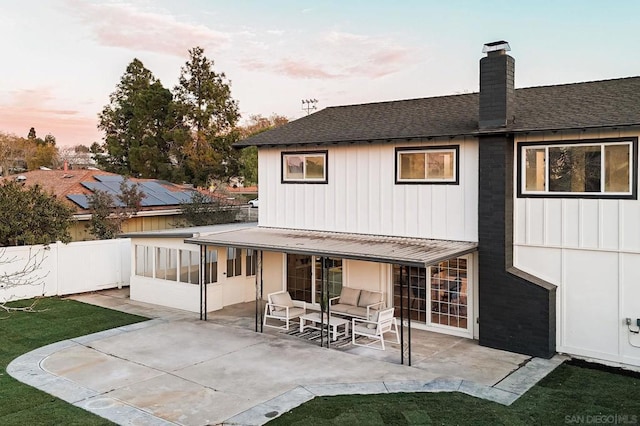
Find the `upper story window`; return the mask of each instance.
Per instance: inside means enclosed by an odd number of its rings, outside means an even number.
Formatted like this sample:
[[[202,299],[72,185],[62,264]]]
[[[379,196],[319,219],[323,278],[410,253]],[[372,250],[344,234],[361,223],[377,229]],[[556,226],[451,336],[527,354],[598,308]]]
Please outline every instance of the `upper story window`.
[[[327,183],[327,151],[315,151],[311,152],[282,152],[282,183]]]
[[[396,183],[458,184],[458,160],[459,146],[431,146],[433,147],[415,148],[396,148]]]
[[[637,147],[637,137],[628,139],[607,139],[591,141],[564,141],[560,143],[534,143],[520,144],[519,155],[520,159],[518,172],[520,177],[519,195],[526,196],[599,198],[635,198],[636,192],[637,171],[634,165]]]

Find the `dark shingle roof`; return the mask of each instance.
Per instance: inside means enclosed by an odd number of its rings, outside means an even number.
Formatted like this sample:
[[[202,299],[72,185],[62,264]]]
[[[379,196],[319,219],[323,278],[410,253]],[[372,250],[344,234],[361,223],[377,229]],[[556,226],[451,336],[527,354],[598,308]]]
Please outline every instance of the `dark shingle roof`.
[[[481,134],[478,128],[478,93],[467,94],[355,105],[330,107],[277,128],[251,137],[237,143],[236,147],[252,146],[315,144],[448,136]],[[515,121],[506,130],[516,132],[640,125],[640,77],[627,78],[581,83],[516,89]]]

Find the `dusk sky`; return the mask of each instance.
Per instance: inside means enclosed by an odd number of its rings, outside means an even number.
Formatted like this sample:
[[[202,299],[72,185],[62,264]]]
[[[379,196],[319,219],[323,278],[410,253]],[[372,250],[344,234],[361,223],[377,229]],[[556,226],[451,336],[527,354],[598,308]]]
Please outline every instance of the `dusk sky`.
[[[34,127],[40,137],[53,133],[59,146],[85,144],[103,140],[96,126],[98,114],[106,104],[129,63],[136,57],[168,88],[173,89],[190,48],[200,45],[215,63],[214,70],[225,73],[244,119],[255,113],[267,116],[276,113],[294,119],[304,115],[301,99],[318,99],[318,109],[342,105],[473,92],[478,91],[478,64],[485,41],[508,40],[516,65],[516,87],[569,83],[640,75],[640,32],[637,27],[640,14],[640,0],[591,1],[495,1],[491,0],[463,1],[349,1],[241,1],[186,0],[176,1],[0,0],[0,42],[3,66],[0,81],[0,131],[26,137],[30,127]]]

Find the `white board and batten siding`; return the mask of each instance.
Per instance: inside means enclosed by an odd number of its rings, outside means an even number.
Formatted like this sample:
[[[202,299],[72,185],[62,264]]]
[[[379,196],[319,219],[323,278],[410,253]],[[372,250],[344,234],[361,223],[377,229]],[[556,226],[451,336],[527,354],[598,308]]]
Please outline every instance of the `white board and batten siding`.
[[[325,231],[470,241],[477,241],[478,148],[477,140],[473,138],[458,138],[444,141],[334,145],[318,147],[260,148],[259,171],[260,226]],[[440,145],[459,145],[459,184],[395,184],[395,147],[422,147]],[[328,183],[324,184],[281,183],[281,152],[292,151],[300,152],[327,149]]]
[[[557,351],[610,362],[640,366],[640,334],[630,333],[624,320],[631,317],[635,330],[636,319],[640,317],[640,200],[557,198],[516,198],[514,205],[514,263],[516,267],[558,285],[557,302]],[[554,141],[639,136],[638,132],[618,131],[609,133],[569,132],[530,136],[528,141]],[[522,137],[516,142],[526,142],[528,138]]]

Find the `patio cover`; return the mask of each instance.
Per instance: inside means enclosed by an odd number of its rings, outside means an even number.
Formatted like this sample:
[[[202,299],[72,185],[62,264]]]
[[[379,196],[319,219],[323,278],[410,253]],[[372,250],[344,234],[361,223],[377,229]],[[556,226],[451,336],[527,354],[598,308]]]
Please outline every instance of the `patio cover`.
[[[300,230],[262,227],[252,227],[207,235],[186,239],[185,242],[194,244],[241,248],[268,251],[331,257],[376,262],[397,264],[406,266],[427,267],[436,264],[441,261],[461,256],[477,250],[477,243],[473,242],[397,237],[331,232]]]

